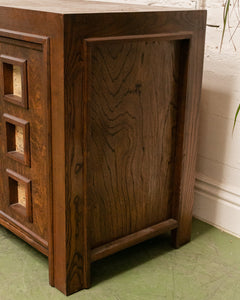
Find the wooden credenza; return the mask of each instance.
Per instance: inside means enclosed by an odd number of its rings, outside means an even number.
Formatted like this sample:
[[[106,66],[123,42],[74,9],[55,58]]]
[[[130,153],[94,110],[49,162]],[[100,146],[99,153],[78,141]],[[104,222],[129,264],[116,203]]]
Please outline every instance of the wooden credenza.
[[[167,231],[172,231],[173,244],[178,247],[190,240],[195,172],[196,151],[206,18],[206,10],[176,10],[164,8],[111,3],[46,0],[40,1],[0,1],[0,177],[0,223],[31,245],[49,257],[50,284],[68,295],[90,286],[90,266],[92,262]]]

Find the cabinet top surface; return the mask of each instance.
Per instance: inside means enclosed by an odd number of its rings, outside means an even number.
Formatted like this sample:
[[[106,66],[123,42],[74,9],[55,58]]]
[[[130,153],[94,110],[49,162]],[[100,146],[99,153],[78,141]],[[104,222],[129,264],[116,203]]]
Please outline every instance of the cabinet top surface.
[[[77,13],[81,14],[96,13],[106,13],[129,12],[144,12],[165,11],[169,11],[190,10],[188,9],[171,8],[165,7],[156,6],[129,4],[121,3],[89,1],[79,0],[43,0],[39,1],[33,0],[0,0],[0,7],[7,7],[23,9],[38,11],[65,14],[72,14]]]

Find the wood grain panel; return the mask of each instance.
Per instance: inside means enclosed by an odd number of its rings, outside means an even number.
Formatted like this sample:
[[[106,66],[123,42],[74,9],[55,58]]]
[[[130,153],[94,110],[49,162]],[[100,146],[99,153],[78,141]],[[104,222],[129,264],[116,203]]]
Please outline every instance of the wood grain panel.
[[[171,217],[171,206],[173,183],[174,159],[176,136],[176,118],[178,106],[178,94],[180,78],[179,71],[181,41],[157,41],[140,39],[133,41],[129,40],[122,43],[113,42],[109,41],[90,45],[90,69],[88,73],[89,86],[88,105],[88,122],[87,149],[88,153],[87,174],[87,197],[91,207],[91,246],[95,247],[158,223]]]

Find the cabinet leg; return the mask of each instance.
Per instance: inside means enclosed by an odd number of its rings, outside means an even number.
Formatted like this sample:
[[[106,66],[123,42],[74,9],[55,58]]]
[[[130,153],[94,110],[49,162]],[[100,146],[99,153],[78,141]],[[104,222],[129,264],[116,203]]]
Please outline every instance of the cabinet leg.
[[[187,243],[190,242],[191,238],[191,230],[192,220],[188,220],[190,221],[186,224],[183,224],[186,226],[184,226],[180,224],[178,228],[171,231],[171,233],[172,243],[173,247],[178,248]]]
[[[66,285],[66,295],[70,295],[83,289],[87,289],[90,288],[90,263],[88,266],[87,262],[81,261],[76,261],[73,266],[69,267],[67,272],[68,272],[67,276]],[[80,258],[76,258],[77,260]],[[81,267],[82,265],[82,269],[81,271]]]
[[[55,266],[55,271],[50,270],[50,275],[49,281],[50,285],[56,288],[66,295],[70,295],[83,289],[87,289],[90,288],[90,264],[88,264],[86,260],[85,262],[81,255],[76,254],[75,257],[72,262],[67,268],[67,271],[62,264],[61,266]],[[61,269],[66,271],[61,274],[60,271]],[[51,273],[53,275],[54,272],[54,276],[52,276],[51,277]]]

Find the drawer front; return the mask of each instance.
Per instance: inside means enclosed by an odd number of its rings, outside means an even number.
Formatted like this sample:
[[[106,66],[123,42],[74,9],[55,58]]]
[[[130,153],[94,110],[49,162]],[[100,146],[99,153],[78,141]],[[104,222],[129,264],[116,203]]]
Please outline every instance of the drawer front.
[[[1,89],[0,102],[0,131],[1,141],[0,156],[1,160],[0,167],[1,176],[0,185],[0,220],[3,225],[9,224],[8,228],[47,255],[48,241],[48,207],[50,191],[50,144],[49,140],[50,134],[50,110],[48,70],[48,39],[44,37],[38,37],[20,33],[7,32],[0,29],[0,85]]]

